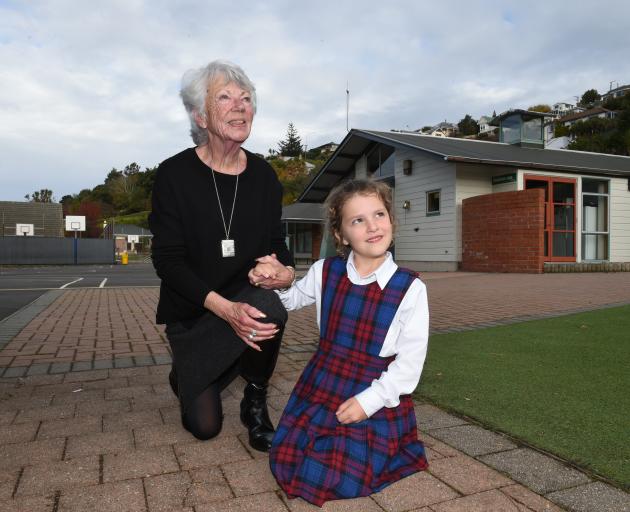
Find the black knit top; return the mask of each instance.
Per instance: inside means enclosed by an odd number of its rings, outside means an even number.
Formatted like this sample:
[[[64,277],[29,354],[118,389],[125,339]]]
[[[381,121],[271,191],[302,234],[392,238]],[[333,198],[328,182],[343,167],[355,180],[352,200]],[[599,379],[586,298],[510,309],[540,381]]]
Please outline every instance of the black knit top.
[[[293,265],[293,260],[286,246],[281,227],[282,188],[271,166],[261,158],[247,151],[247,167],[238,177],[238,187],[229,238],[235,241],[235,257],[222,257],[221,242],[226,236],[210,168],[200,160],[194,148],[189,148],[161,163],[157,171],[152,196],[152,211],[149,217],[149,224],[153,235],[152,246],[152,261],[161,281],[160,296],[157,311],[157,323],[164,323],[193,319],[202,315],[205,311],[203,304],[208,292],[213,291],[225,296],[234,293],[248,282],[247,273],[256,265],[255,258],[274,253],[284,265]],[[229,224],[237,176],[214,172],[226,226]]]

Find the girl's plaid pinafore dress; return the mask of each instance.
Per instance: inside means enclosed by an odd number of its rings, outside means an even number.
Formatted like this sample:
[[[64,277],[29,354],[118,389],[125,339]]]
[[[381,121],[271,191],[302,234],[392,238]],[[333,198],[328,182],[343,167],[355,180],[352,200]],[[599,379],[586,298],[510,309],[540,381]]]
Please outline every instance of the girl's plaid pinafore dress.
[[[342,426],[334,415],[341,403],[369,387],[374,379],[378,379],[394,357],[383,358],[379,356],[385,337],[399,305],[416,275],[410,271],[398,269],[382,291],[376,281],[367,285],[353,285],[346,275],[346,261],[337,256],[324,261],[323,272],[319,348],[307,365],[296,386],[282,415],[270,452],[271,469],[281,487],[289,497],[300,497],[318,506],[327,501],[369,495],[404,477],[427,468],[424,446],[418,439],[412,401],[409,395],[401,395],[399,407],[383,408],[366,420]]]

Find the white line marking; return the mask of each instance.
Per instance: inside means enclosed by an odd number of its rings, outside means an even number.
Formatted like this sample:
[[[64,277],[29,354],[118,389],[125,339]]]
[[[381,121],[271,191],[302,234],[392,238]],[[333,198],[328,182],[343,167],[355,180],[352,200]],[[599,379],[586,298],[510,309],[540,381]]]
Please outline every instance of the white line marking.
[[[106,278],[105,277],[101,283],[100,282],[99,288],[103,288],[108,279]]]
[[[67,283],[61,286],[60,289],[63,289],[72,284],[82,280],[85,278],[81,277],[73,281]]]

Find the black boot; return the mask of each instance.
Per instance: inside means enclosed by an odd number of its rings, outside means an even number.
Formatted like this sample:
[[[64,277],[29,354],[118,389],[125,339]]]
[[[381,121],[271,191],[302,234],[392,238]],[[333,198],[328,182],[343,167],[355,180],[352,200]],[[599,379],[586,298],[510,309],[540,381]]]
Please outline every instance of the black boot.
[[[249,382],[245,388],[244,393],[244,397],[240,405],[240,417],[241,421],[248,429],[250,446],[256,450],[264,452],[268,452],[270,449],[275,430],[269,417],[266,400],[267,392],[267,385],[259,385]]]

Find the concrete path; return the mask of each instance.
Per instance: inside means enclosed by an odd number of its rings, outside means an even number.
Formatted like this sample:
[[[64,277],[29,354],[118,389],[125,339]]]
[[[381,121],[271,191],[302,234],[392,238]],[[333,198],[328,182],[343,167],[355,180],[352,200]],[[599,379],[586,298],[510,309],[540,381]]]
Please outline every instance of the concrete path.
[[[162,328],[153,324],[157,288],[89,289],[50,292],[0,324],[0,511],[45,511],[295,511],[318,510],[300,500],[286,500],[268,469],[268,456],[250,449],[237,413],[243,382],[236,382],[224,393],[225,425],[219,437],[205,443],[196,440],[180,427],[178,405],[167,384],[170,356]],[[564,463],[424,403],[416,404],[420,436],[428,448],[430,471],[413,475],[368,498],[330,503],[323,508],[328,511],[490,512],[495,511],[630,511],[629,494],[595,480]],[[630,303],[630,273],[511,275],[457,273],[423,275],[429,289],[433,332],[445,332]],[[277,421],[295,382],[318,340],[313,307],[291,313],[277,370],[272,381],[270,400],[272,418]]]

